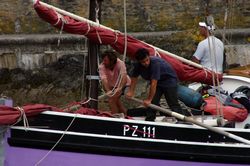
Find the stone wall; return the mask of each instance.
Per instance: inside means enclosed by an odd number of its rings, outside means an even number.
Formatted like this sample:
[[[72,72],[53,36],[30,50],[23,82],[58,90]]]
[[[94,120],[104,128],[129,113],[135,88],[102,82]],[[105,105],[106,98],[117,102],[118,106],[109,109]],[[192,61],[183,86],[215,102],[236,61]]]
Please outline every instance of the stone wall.
[[[43,67],[48,64],[57,61],[61,57],[65,55],[86,55],[87,51],[86,38],[82,36],[74,35],[2,35],[0,39],[0,68],[4,68],[15,69],[13,68],[31,69]]]
[[[20,68],[28,70],[43,67],[58,60],[61,57],[65,55],[79,55],[83,56],[87,54],[87,39],[83,36],[79,35],[61,34],[63,35],[39,34],[31,34],[27,35],[0,35],[0,68],[6,68],[11,69]],[[191,37],[187,35],[184,39],[182,36],[193,31],[174,31],[161,32],[133,33],[129,34],[152,45],[187,59],[190,59],[194,52],[199,40]],[[250,54],[250,48],[248,40],[248,36],[250,36],[250,29],[242,29],[237,31],[226,31],[225,35],[232,40],[228,41],[225,41],[226,55],[227,62],[229,65],[234,64],[246,65],[250,63],[249,52]],[[221,32],[217,31],[216,36],[222,39]],[[106,46],[100,47],[106,49]]]
[[[249,44],[250,38],[249,32],[242,35],[239,33],[245,30],[244,28],[250,27],[250,1],[244,0],[234,0],[227,4],[225,0],[139,0],[128,0],[126,4],[127,17],[126,22],[128,32],[146,32],[142,38],[149,43],[173,53],[186,58],[190,58],[196,45],[201,39],[198,33],[198,22],[204,19],[207,14],[211,14],[214,18],[218,29],[223,33],[222,30],[224,26],[224,16],[227,8],[228,14],[226,28],[236,30],[231,34],[240,34],[233,37],[228,32],[226,45],[230,45]],[[30,0],[2,0],[0,4],[0,34],[59,34],[59,31],[47,23],[43,21],[38,17],[33,8]],[[124,31],[124,18],[123,14],[124,8],[123,0],[103,0],[101,8],[102,12],[102,24],[117,30]],[[89,0],[42,0],[47,3],[84,17],[88,18],[89,8]],[[10,46],[10,52],[4,53],[0,50],[0,54],[4,60],[1,62],[0,67],[5,67],[7,62],[15,60],[15,58],[11,52],[15,52],[16,55],[20,55],[20,51]],[[182,31],[182,33],[171,35],[154,35],[147,37],[147,32],[160,33],[168,31]],[[34,53],[25,53],[25,57],[17,57],[28,61],[30,55]],[[22,66],[20,63],[9,67]],[[236,63],[234,59],[230,63]],[[36,62],[41,63],[42,59]],[[240,50],[240,48],[236,48],[236,50]]]
[[[15,101],[14,105],[22,105],[26,103],[45,103],[58,106],[64,105],[71,101],[78,101],[83,99],[83,80],[82,58],[86,53],[86,42],[84,36],[66,35],[68,34],[59,35],[58,31],[50,25],[41,20],[34,11],[30,0],[1,0],[0,7],[0,88],[1,94],[11,97]],[[129,0],[126,5],[127,13],[127,28],[128,32],[142,32],[131,34],[134,36],[146,42],[175,54],[189,59],[192,55],[197,44],[201,39],[198,33],[197,23],[203,19],[208,12],[213,15],[218,29],[222,29],[224,25],[224,15],[226,7],[226,0]],[[226,34],[227,38],[225,42],[227,50],[227,59],[230,64],[238,63],[243,65],[249,62],[250,46],[249,48],[250,34],[249,29],[243,29],[250,27],[250,1],[246,0],[234,0],[229,6],[229,8],[227,28],[236,28],[238,29],[225,32],[218,30],[216,35],[222,38],[222,33]],[[103,0],[102,11],[102,24],[117,30],[124,31],[123,0]],[[84,17],[88,17],[89,0],[42,0],[45,2]],[[60,39],[60,44],[58,47],[58,39]]]
[[[228,18],[227,28],[245,28],[250,26],[250,1],[244,0],[239,0],[229,1],[228,6],[225,0],[153,0],[130,0],[126,2],[127,20],[127,28],[129,32],[148,31],[158,31],[181,30],[193,29],[197,27],[197,22],[204,19],[207,14],[213,15],[217,26],[221,29],[224,25],[224,17],[225,11],[228,7]],[[26,33],[53,33],[56,31],[50,25],[46,24],[39,19],[34,11],[30,0],[2,0],[0,4],[0,34]],[[123,13],[124,7],[123,0],[103,0],[102,5],[102,23],[105,25],[118,30],[123,31],[124,20]],[[51,4],[80,16],[88,18],[89,8],[89,0],[44,0],[44,2]]]

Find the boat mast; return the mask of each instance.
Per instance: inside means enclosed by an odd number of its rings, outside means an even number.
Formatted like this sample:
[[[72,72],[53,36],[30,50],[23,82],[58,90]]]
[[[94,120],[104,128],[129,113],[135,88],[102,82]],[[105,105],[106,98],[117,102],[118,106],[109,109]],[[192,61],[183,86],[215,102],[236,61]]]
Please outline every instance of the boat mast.
[[[98,99],[98,89],[99,79],[97,70],[98,68],[98,63],[97,65],[98,59],[99,49],[99,45],[93,43],[88,40],[88,55],[87,72],[86,91],[86,96],[92,99]],[[95,22],[98,20],[100,21],[101,12],[100,8],[102,0],[89,0],[89,19]],[[90,108],[97,109],[98,107],[98,102],[95,100],[90,100],[89,104]]]

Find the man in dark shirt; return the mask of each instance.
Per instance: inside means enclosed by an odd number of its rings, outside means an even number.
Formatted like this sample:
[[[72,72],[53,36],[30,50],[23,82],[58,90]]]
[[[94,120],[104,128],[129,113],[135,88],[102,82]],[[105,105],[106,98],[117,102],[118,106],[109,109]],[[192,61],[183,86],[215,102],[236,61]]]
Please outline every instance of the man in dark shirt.
[[[131,74],[131,85],[126,95],[129,99],[134,96],[135,88],[139,74],[143,79],[150,81],[150,88],[148,96],[143,102],[145,107],[152,103],[152,104],[159,105],[160,99],[163,94],[164,94],[166,100],[171,110],[178,113],[184,113],[180,106],[178,102],[177,93],[177,89],[178,79],[176,74],[169,63],[158,57],[154,56],[149,56],[149,51],[143,48],[136,51],[136,57],[137,63],[134,64],[134,68]],[[146,121],[154,121],[156,117],[156,112],[149,107],[146,112]]]

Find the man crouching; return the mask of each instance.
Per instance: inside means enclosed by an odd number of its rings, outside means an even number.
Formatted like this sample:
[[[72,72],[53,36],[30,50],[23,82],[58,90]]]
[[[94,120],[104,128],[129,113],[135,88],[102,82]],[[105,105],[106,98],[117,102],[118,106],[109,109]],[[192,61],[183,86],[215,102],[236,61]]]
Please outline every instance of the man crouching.
[[[126,86],[129,86],[131,81],[127,74],[125,63],[118,58],[116,52],[107,50],[101,55],[102,61],[102,62],[99,67],[99,72],[103,87],[106,93],[109,97],[109,104],[110,110],[112,114],[118,113],[122,113],[126,114],[126,109],[121,102],[120,99],[122,92]]]

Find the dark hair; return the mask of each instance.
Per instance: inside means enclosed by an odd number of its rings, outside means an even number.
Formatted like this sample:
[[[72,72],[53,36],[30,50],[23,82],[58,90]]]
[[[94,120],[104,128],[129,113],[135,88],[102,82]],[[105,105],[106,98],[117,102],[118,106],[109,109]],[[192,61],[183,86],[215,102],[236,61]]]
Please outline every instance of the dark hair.
[[[110,62],[111,66],[112,65],[116,64],[118,55],[117,54],[116,52],[111,50],[108,50],[104,52],[101,56],[102,60],[103,59],[107,56],[109,58]]]
[[[148,50],[144,48],[141,48],[136,51],[136,56],[135,57],[137,61],[140,61],[144,59],[148,56],[149,56],[149,51]]]

